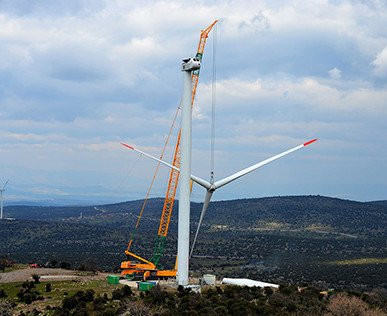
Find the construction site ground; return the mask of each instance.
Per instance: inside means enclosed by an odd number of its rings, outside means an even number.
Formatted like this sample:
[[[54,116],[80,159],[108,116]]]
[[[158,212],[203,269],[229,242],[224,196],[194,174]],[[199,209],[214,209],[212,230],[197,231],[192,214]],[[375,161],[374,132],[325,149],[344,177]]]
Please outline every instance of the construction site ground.
[[[43,310],[48,306],[54,307],[60,305],[63,299],[72,295],[79,291],[84,291],[90,289],[94,290],[96,295],[101,295],[106,293],[110,296],[113,290],[124,285],[129,285],[135,293],[138,293],[137,288],[137,282],[121,279],[119,284],[109,284],[107,281],[107,276],[112,273],[97,273],[81,271],[49,268],[30,268],[24,266],[4,273],[0,273],[0,289],[3,289],[7,295],[7,298],[18,303],[14,311],[15,315],[19,315],[20,311],[27,312],[35,309],[39,310]],[[23,282],[33,280],[32,275],[36,274],[40,276],[40,283],[35,284],[35,288],[44,298],[44,300],[35,301],[28,305],[18,301],[17,295]],[[157,281],[163,290],[172,291],[176,291],[177,285],[174,279]],[[199,284],[199,278],[190,278],[190,284]],[[49,292],[45,292],[46,284],[50,282],[52,290]]]
[[[79,291],[84,291],[88,289],[94,290],[97,295],[105,293],[111,294],[114,289],[123,286],[120,284],[116,285],[108,284],[106,278],[109,273],[97,273],[72,270],[45,268],[24,268],[2,273],[0,273],[0,289],[3,289],[7,295],[7,298],[19,303],[15,309],[15,315],[18,315],[20,311],[26,312],[35,309],[42,310],[47,306],[58,306],[64,298],[72,295]],[[36,290],[44,297],[44,300],[32,302],[30,305],[18,302],[17,295],[23,282],[27,280],[31,281],[33,273],[40,276],[40,283],[35,285]],[[46,283],[51,283],[52,292],[45,292]]]
[[[50,281],[73,280],[93,280],[106,279],[107,273],[100,273],[96,274],[88,272],[61,269],[49,268],[25,268],[23,269],[19,269],[3,273],[0,273],[0,283],[21,282],[28,280],[32,280],[32,275],[35,274],[39,275],[41,277],[40,281]]]
[[[49,268],[32,268],[25,266],[16,268],[0,274],[0,289],[3,289],[7,295],[7,298],[18,303],[14,311],[15,315],[19,315],[20,311],[27,312],[35,309],[39,310],[43,310],[48,306],[54,307],[60,305],[63,299],[72,295],[79,291],[84,291],[90,289],[94,290],[96,295],[101,295],[106,293],[110,296],[113,290],[128,284],[136,294],[137,291],[137,282],[121,279],[119,284],[108,284],[107,280],[107,276],[113,273],[97,273],[81,271]],[[45,299],[40,301],[35,301],[28,305],[18,301],[17,295],[23,282],[33,280],[32,275],[36,274],[40,276],[40,283],[35,284],[35,288]],[[163,290],[172,291],[176,291],[177,285],[174,279],[157,281]],[[52,292],[45,292],[46,283],[51,283]],[[190,283],[199,284],[199,278],[190,278]]]

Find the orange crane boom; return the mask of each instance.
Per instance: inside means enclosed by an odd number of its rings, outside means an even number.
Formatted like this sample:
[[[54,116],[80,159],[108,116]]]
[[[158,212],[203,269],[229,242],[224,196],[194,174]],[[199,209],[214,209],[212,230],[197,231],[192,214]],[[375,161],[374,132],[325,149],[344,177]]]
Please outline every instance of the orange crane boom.
[[[168,186],[165,199],[160,223],[158,233],[158,235],[165,236],[167,235],[173,206],[174,204],[179,177],[179,172],[171,168],[170,176],[169,177]],[[204,30],[201,31],[200,39],[196,56],[201,60],[208,35],[218,20],[216,20]],[[172,164],[178,168],[180,167],[180,146],[181,130],[179,130],[175,147],[173,159],[173,163]],[[199,70],[197,70],[192,73],[192,83],[193,81],[191,106],[193,107],[198,84],[199,74]]]
[[[151,260],[153,262],[157,262],[157,265],[164,251],[165,237],[167,236],[171,217],[176,194],[179,178],[179,172],[171,168],[168,184],[158,231],[158,237],[156,242],[153,256]],[[201,33],[196,56],[201,62],[207,38],[210,32],[218,20],[216,20],[205,29],[201,31]],[[180,169],[180,148],[181,130],[179,130],[175,147],[172,165]],[[192,95],[191,106],[193,107],[198,84],[200,68],[192,73]]]
[[[125,252],[125,254],[143,262],[142,264],[136,264],[129,261],[125,261],[121,263],[122,275],[129,274],[135,275],[143,273],[144,278],[151,276],[167,277],[176,276],[176,270],[161,270],[159,264],[160,259],[164,252],[166,236],[167,236],[177,189],[179,178],[179,172],[173,169],[172,168],[169,177],[167,189],[158,231],[158,235],[155,244],[153,255],[149,261],[136,255],[130,251],[133,239],[131,239]],[[205,29],[201,31],[201,33],[196,56],[201,62],[208,35],[218,20],[216,20]],[[178,168],[180,167],[180,146],[181,130],[179,130],[175,147],[172,164]],[[199,74],[199,70],[192,71],[192,95],[191,106],[193,107],[198,84]],[[141,213],[142,215],[143,210],[142,208]],[[136,227],[139,226],[137,222]]]

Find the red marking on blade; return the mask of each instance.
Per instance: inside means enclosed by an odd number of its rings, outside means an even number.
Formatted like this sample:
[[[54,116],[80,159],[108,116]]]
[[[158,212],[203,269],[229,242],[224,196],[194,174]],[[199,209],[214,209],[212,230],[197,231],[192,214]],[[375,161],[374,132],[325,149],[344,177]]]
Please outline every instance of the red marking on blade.
[[[122,145],[130,149],[134,150],[135,149],[131,146],[127,144],[123,143],[121,143]]]
[[[306,146],[318,140],[316,139],[312,139],[314,140],[311,140],[303,144],[303,146]]]

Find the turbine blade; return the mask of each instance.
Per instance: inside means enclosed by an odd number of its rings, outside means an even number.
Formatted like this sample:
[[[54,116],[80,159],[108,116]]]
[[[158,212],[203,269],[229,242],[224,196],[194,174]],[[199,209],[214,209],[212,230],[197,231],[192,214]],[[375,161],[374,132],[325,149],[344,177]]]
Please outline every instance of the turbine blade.
[[[1,190],[4,191],[6,186],[9,181],[9,179],[7,180],[6,181],[3,186]]]
[[[144,152],[129,145],[125,143],[120,143],[125,147],[126,147],[143,155],[154,160],[159,162],[164,165],[177,171],[180,172],[180,169],[162,160]],[[202,186],[207,189],[211,188],[211,184],[203,179],[193,175],[191,175],[191,179],[198,184]]]
[[[191,258],[193,253],[194,247],[195,246],[198,235],[202,222],[210,201],[213,194],[213,192],[211,191],[207,191],[206,193],[204,202],[197,228],[193,242],[191,248],[190,254],[190,258]]]
[[[274,156],[258,163],[244,169],[229,176],[214,183],[215,188],[217,189],[243,176],[265,165],[282,157],[302,148],[307,146],[316,141],[317,141],[317,139],[313,139],[300,145]]]
[[[191,174],[191,179],[198,184],[208,190],[211,188],[211,184],[207,181],[201,178],[195,176]]]
[[[128,148],[141,154],[145,156],[161,163],[177,171],[181,171],[178,168],[162,160],[144,152],[129,145],[125,143],[121,143],[123,146]]]

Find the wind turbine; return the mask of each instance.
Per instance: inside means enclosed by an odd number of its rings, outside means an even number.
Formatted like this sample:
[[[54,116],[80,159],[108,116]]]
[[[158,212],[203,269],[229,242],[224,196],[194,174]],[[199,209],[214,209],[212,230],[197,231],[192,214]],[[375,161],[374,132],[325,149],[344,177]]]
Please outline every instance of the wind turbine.
[[[218,189],[224,186],[241,177],[250,173],[263,166],[280,158],[309,145],[318,140],[314,139],[309,141],[262,161],[255,164],[251,166],[241,170],[229,176],[217,181],[211,183],[205,180],[191,174],[191,179],[198,184],[206,189],[206,193],[197,229],[193,243],[191,249],[190,255],[191,257],[202,222],[210,201],[214,192]],[[164,161],[131,146],[125,143],[120,143],[124,146],[141,154],[159,162],[167,166],[176,170],[176,171],[180,171],[178,168]]]
[[[0,190],[0,220],[4,219],[3,218],[3,193],[5,190],[5,188],[7,184],[9,181],[8,179],[4,184],[2,188]]]

